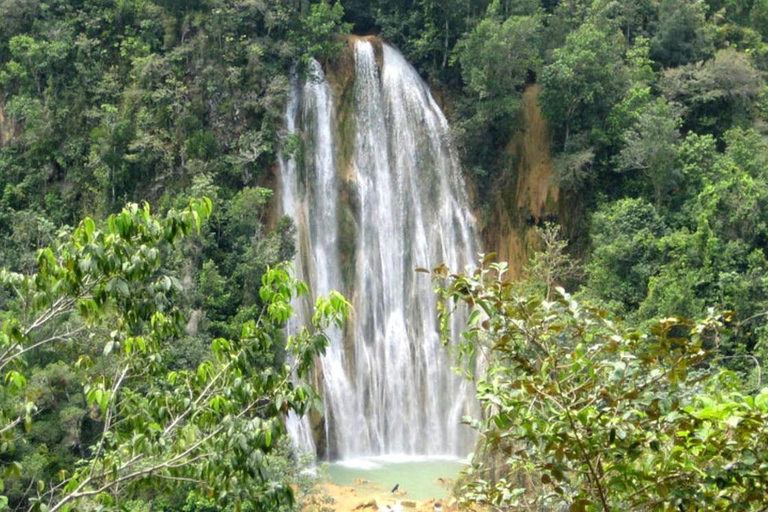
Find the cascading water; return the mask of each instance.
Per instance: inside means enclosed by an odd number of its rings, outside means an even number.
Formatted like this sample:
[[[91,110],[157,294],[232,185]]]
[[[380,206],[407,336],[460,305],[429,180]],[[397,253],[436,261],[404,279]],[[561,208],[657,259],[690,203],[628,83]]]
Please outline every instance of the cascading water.
[[[332,91],[318,62],[312,64],[306,85],[296,88],[286,114],[287,131],[302,137],[302,158],[281,161],[282,210],[295,218],[300,238],[296,266],[298,276],[308,282],[313,297],[337,288],[352,299],[354,311],[346,332],[331,332],[331,344],[320,365],[325,412],[325,453],[341,459],[382,454],[467,455],[472,448],[472,435],[459,421],[473,407],[472,386],[453,373],[446,349],[440,345],[436,311],[436,299],[429,277],[415,272],[415,267],[432,267],[442,263],[456,269],[472,263],[478,251],[476,232],[458,162],[449,142],[448,123],[419,75],[394,48],[382,44],[380,61],[373,42],[361,39],[354,44],[355,69],[353,99],[354,140],[348,166],[339,166],[339,145]],[[288,429],[294,438],[308,447],[312,439],[307,422],[291,418]],[[345,226],[355,242],[342,244],[341,227],[348,217],[353,227]],[[307,312],[301,309],[297,321],[305,321]],[[349,277],[341,270],[347,265]]]

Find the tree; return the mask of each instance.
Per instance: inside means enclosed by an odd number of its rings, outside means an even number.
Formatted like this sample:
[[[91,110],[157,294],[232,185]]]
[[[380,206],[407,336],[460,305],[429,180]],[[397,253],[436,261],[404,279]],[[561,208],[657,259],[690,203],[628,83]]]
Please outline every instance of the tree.
[[[548,47],[553,49],[561,47],[565,44],[567,36],[578,28],[588,20],[590,12],[590,6],[594,3],[589,0],[557,0],[551,10],[548,22],[547,39]]]
[[[724,135],[725,151],[718,154],[714,137],[690,132],[671,158],[679,172],[676,201],[658,209],[642,199],[623,199],[604,205],[593,214],[590,233],[593,250],[587,264],[588,279],[584,294],[605,301],[614,312],[644,323],[656,317],[678,314],[694,317],[703,315],[709,307],[738,311],[740,318],[749,318],[764,311],[768,297],[765,280],[759,274],[765,266],[765,254],[761,248],[768,235],[768,221],[764,213],[768,209],[765,171],[766,145],[755,130],[731,129]],[[744,357],[762,343],[764,328],[755,321],[740,334],[738,343],[723,350],[727,357]],[[655,124],[662,125],[665,121],[659,118]]]
[[[653,99],[652,88],[656,81],[656,75],[653,69],[653,63],[649,55],[650,50],[648,40],[644,38],[636,38],[634,46],[628,48],[626,57],[629,80],[629,85],[625,91],[622,99],[613,106],[607,119],[608,129],[607,127],[608,143],[617,149],[622,146],[625,132],[637,122],[643,110],[647,108],[649,102]]]
[[[211,340],[209,355],[194,368],[169,368],[168,361],[173,345],[183,331],[184,319],[174,299],[182,284],[163,267],[163,255],[183,237],[198,229],[211,212],[210,200],[194,200],[182,211],[171,210],[161,219],[153,217],[148,206],[130,205],[100,226],[88,217],[53,247],[39,251],[37,273],[23,275],[1,270],[0,282],[14,292],[17,300],[3,308],[0,336],[1,391],[0,426],[5,460],[10,460],[1,483],[13,482],[24,470],[13,458],[14,450],[27,441],[27,432],[42,404],[28,383],[27,363],[44,355],[63,368],[85,369],[82,396],[89,415],[97,420],[98,432],[87,456],[73,467],[62,470],[58,481],[31,481],[26,503],[30,510],[80,510],[84,500],[110,508],[146,489],[169,490],[186,481],[221,499],[237,502],[244,500],[269,506],[292,500],[292,489],[285,483],[266,481],[265,455],[275,449],[283,432],[283,415],[291,410],[303,414],[318,401],[311,387],[294,379],[305,379],[315,358],[328,344],[323,329],[344,319],[348,304],[337,292],[317,302],[313,325],[286,340],[293,355],[291,364],[265,365],[291,313],[291,299],[307,292],[306,285],[292,279],[283,267],[271,269],[263,275],[258,316],[244,323],[239,338]],[[72,416],[77,433],[77,409]]]
[[[441,325],[448,329],[450,315],[460,305],[471,309],[456,355],[461,368],[474,375],[476,356],[484,356],[483,373],[476,377],[477,394],[484,416],[468,420],[479,435],[477,451],[461,491],[461,501],[502,510],[566,509],[574,511],[657,510],[763,510],[768,503],[768,459],[763,446],[768,440],[768,387],[751,394],[743,391],[737,375],[713,367],[720,343],[728,336],[729,315],[709,317],[697,323],[670,316],[641,331],[623,327],[605,311],[583,306],[560,287],[551,301],[542,296],[521,294],[517,285],[505,278],[506,264],[481,265],[473,274],[451,274],[444,267],[434,270],[442,300]]]
[[[531,281],[538,284],[543,284],[546,290],[545,296],[549,301],[555,292],[556,286],[563,284],[565,280],[574,278],[579,270],[577,262],[567,253],[568,241],[563,239],[561,226],[547,221],[542,227],[537,226],[535,229],[541,244],[541,250],[535,252],[526,268],[526,274]]]
[[[660,245],[660,239],[668,232],[668,228],[654,206],[643,199],[623,199],[604,206],[594,213],[590,228],[590,233],[593,250],[586,269],[588,277],[587,290],[609,304],[611,310],[618,314],[625,314],[634,310],[646,299],[650,277],[656,273],[666,259]]]
[[[755,101],[762,90],[764,82],[759,71],[754,67],[749,56],[732,49],[725,49],[717,52],[713,58],[705,62],[700,62],[665,71],[660,86],[663,94],[669,101],[683,106],[681,114],[685,119],[685,127],[701,133],[708,132],[720,136],[733,126],[748,123],[752,117]]]
[[[658,15],[659,19],[654,36],[651,41],[652,55],[655,60],[668,67],[674,67],[706,59],[712,55],[714,48],[712,42],[712,31],[705,18],[706,12],[706,4],[701,0],[662,0]]]
[[[429,72],[433,78],[444,83],[458,83],[459,74],[449,66],[451,55],[458,40],[471,30],[475,24],[482,16],[490,2],[486,0],[478,2],[468,2],[461,0],[375,0],[367,2],[368,9],[374,13],[373,20],[381,30],[381,36],[401,49],[411,63],[423,72]]]
[[[520,103],[520,94],[530,71],[536,71],[540,66],[540,53],[542,25],[540,17],[536,15],[524,16],[514,16],[504,19],[497,13],[491,12],[473,30],[459,41],[456,48],[456,56],[461,65],[462,76],[468,90],[482,102],[486,102],[496,115],[516,113]]]
[[[5,22],[0,30],[4,38],[9,38],[21,32],[30,25],[39,6],[39,0],[9,0],[0,4],[0,16]]]
[[[552,53],[552,62],[543,68],[541,79],[542,87],[541,100],[542,112],[557,130],[557,138],[563,147],[567,147],[572,136],[581,131],[588,133],[590,129],[599,127],[613,104],[618,100],[626,85],[625,68],[622,61],[623,39],[620,33],[607,33],[587,21],[568,36],[565,45]]]
[[[697,199],[696,211],[707,221],[717,235],[725,241],[748,247],[758,247],[768,236],[768,175],[766,171],[766,161],[768,150],[765,143],[756,131],[736,128],[726,133],[725,139],[728,144],[725,153],[719,156],[709,174],[704,176],[704,182]]]
[[[344,46],[339,37],[349,33],[351,26],[342,21],[344,14],[344,9],[341,3],[337,1],[332,5],[326,0],[311,5],[309,15],[301,18],[301,32],[296,35],[303,47],[305,59],[313,57],[320,59],[327,59],[339,53]]]
[[[763,39],[764,40],[768,38],[768,1],[764,0],[756,0],[754,3],[747,19],[751,26],[760,33]]]
[[[662,97],[646,106],[641,112],[637,121],[624,135],[624,146],[618,158],[621,170],[640,170],[652,184],[656,206],[660,207],[664,201],[664,195],[674,190],[682,178],[680,171],[676,168],[676,160],[680,136],[679,129],[681,121],[672,108]]]
[[[543,24],[541,14],[534,8],[529,8],[524,5],[501,5],[497,0],[489,7],[485,17],[459,40],[454,49],[452,61],[460,64],[465,96],[456,104],[460,113],[453,129],[461,135],[461,142],[464,148],[477,154],[474,159],[476,167],[493,166],[487,161],[497,157],[495,152],[506,145],[513,130],[519,123],[522,94],[532,72],[536,74],[541,65]],[[516,14],[506,17],[500,12],[507,9]]]

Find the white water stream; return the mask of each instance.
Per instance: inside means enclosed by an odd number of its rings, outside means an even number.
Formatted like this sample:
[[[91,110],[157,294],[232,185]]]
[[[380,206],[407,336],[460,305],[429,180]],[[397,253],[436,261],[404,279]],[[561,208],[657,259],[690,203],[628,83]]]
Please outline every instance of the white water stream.
[[[346,332],[331,332],[331,345],[320,363],[325,415],[323,455],[341,460],[387,454],[402,454],[467,456],[474,441],[468,428],[460,424],[462,416],[471,412],[473,387],[451,371],[449,354],[439,341],[435,294],[429,276],[413,271],[418,267],[431,268],[443,263],[456,270],[473,263],[479,250],[474,220],[456,156],[450,145],[448,123],[419,75],[394,48],[383,44],[383,61],[378,65],[373,43],[362,39],[355,44],[354,137],[350,169],[339,169],[336,110],[333,94],[320,65],[314,62],[306,84],[296,87],[286,113],[286,130],[301,137],[301,158],[280,161],[282,210],[296,220],[299,236],[296,271],[309,285],[312,298],[336,288],[352,300],[354,311]],[[291,417],[288,423],[289,433],[304,449],[315,450],[308,421]],[[343,245],[340,225],[352,218],[354,243]],[[296,322],[305,322],[309,309],[299,306]],[[342,269],[348,265],[352,276],[345,280]],[[456,319],[454,332],[460,332],[460,319]]]

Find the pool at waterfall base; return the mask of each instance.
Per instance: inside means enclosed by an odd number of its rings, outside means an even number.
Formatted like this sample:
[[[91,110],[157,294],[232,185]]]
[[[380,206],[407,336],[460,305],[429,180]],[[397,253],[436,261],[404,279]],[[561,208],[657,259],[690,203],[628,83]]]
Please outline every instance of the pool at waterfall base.
[[[451,489],[460,472],[467,465],[467,460],[454,457],[435,457],[404,455],[389,455],[342,460],[330,463],[327,472],[331,482],[337,486],[354,488],[360,500],[370,499],[387,500],[445,500],[449,498]],[[397,492],[392,493],[394,486],[398,486]]]

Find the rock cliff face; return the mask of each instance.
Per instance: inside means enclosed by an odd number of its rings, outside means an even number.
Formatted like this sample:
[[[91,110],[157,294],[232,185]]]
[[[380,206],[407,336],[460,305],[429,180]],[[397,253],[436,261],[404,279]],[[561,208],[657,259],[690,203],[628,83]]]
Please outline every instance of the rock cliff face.
[[[509,158],[496,191],[492,196],[492,208],[484,223],[483,234],[487,252],[496,252],[499,260],[510,262],[510,278],[519,278],[532,250],[537,247],[537,240],[531,228],[548,220],[562,220],[567,217],[559,189],[554,180],[554,170],[550,154],[551,141],[546,121],[541,114],[538,101],[539,89],[537,85],[528,85],[523,97],[523,126],[510,140],[507,149]]]

